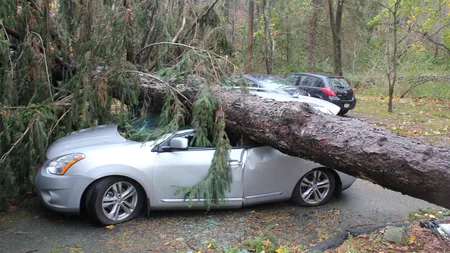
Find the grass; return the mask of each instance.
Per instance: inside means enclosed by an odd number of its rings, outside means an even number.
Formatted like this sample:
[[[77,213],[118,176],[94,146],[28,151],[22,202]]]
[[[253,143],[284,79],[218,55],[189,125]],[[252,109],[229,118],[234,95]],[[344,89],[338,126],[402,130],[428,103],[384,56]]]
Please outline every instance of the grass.
[[[387,112],[387,108],[388,98],[385,91],[382,87],[372,87],[365,89],[358,89],[357,94],[358,103],[356,107],[353,111],[357,116],[365,119],[374,124],[388,129],[397,133],[409,136],[423,137],[430,142],[445,145],[450,145],[450,87],[445,87],[438,83],[428,83],[420,86],[420,89],[414,91],[411,95],[416,94],[418,96],[401,98],[394,96],[393,105],[393,113]],[[440,94],[444,97],[437,97],[436,94]],[[435,90],[437,86],[441,90]]]
[[[425,97],[429,98],[450,99],[450,88],[447,82],[442,81],[438,82],[426,82],[416,87],[405,96],[407,97]],[[363,87],[359,89],[361,95],[372,96],[388,96],[388,89],[387,85],[374,85],[367,87]],[[405,83],[400,83],[395,86],[394,96],[400,96],[412,85]]]

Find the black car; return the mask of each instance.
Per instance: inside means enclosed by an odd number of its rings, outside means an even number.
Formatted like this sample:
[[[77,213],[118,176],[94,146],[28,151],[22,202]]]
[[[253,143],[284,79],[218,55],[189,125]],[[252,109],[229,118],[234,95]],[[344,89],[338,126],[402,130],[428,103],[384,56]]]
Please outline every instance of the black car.
[[[341,108],[341,110],[338,115],[342,115],[346,114],[349,110],[354,109],[356,105],[356,98],[353,90],[345,79],[341,76],[334,76],[318,74],[306,73],[294,73],[285,76],[283,79],[293,84],[300,89],[306,91],[313,97],[319,98],[330,102],[335,104]]]
[[[310,96],[308,92],[303,90],[298,89],[295,85],[279,77],[271,75],[259,74],[248,74],[243,76],[249,88],[257,91],[274,93],[297,96],[300,95],[306,96]]]

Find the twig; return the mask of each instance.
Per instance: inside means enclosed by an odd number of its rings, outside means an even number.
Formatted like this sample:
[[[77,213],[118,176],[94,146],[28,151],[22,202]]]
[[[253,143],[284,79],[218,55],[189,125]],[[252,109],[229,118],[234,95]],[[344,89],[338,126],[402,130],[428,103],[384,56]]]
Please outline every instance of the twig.
[[[8,57],[10,62],[10,66],[11,78],[15,77],[14,76],[14,69],[13,62],[11,58],[11,56],[8,52]],[[3,29],[7,40],[8,40],[9,44],[11,44],[11,42],[7,31],[4,25],[3,24],[2,20],[0,20],[0,25]]]
[[[215,0],[208,9],[201,17],[196,19],[190,30],[188,31],[184,37],[185,39],[186,37],[186,36],[190,34],[193,29],[196,28],[197,24],[199,21],[204,19],[214,7],[218,1],[219,0]]]
[[[47,61],[45,49],[42,37],[37,33],[32,31],[30,32],[38,36],[40,40],[43,49],[42,51],[43,53],[45,66],[46,70],[48,85],[50,97],[51,101],[54,102],[53,97],[52,90],[52,86],[50,82],[50,76],[49,74]]]
[[[192,239],[193,238],[190,239],[186,241],[185,242],[186,245],[190,248],[196,252],[198,251],[196,248],[189,244],[189,243]]]
[[[227,58],[213,52],[207,51],[209,50],[199,48],[192,46],[180,43],[168,42],[158,42],[156,43],[148,44],[139,51],[141,51],[149,47],[159,45],[171,45],[184,47],[199,51],[200,52],[208,52],[216,57],[220,58],[224,60],[230,64],[234,66],[233,67],[237,68],[237,66],[233,63],[227,59]]]
[[[178,32],[177,33],[172,40],[173,43],[177,42],[179,36],[183,30],[185,26],[186,22],[186,4],[184,4],[183,7],[183,16],[182,25]]]
[[[193,5],[191,1],[189,1],[189,5],[196,20],[198,19],[198,16]],[[193,45],[192,44],[195,40],[197,36],[198,31],[198,27],[196,26],[194,33],[194,34],[191,41],[190,40],[189,45]]]
[[[184,98],[188,103],[192,105],[192,104],[186,96],[182,94],[179,90],[171,86],[167,83],[165,82],[161,79],[153,75],[146,73],[138,71],[130,70],[126,70],[119,73],[134,73],[146,76],[158,81],[159,82],[163,84],[168,87],[171,91],[174,91]]]
[[[214,62],[213,64],[212,59],[213,59],[211,55],[207,50],[207,53],[211,60],[211,65],[213,70],[217,80],[218,78],[219,80],[219,76],[217,72],[215,67],[214,66]]]
[[[0,159],[0,164],[2,164],[6,159],[12,151],[24,137],[28,132],[31,128],[36,120],[37,116],[34,116],[34,117],[29,123],[25,131],[20,137],[12,146],[5,154],[4,153]]]
[[[63,114],[52,127],[48,133],[47,135],[46,142],[46,146],[48,146],[48,141],[51,134],[56,127],[63,118],[71,109],[72,108],[70,108],[66,110]]]

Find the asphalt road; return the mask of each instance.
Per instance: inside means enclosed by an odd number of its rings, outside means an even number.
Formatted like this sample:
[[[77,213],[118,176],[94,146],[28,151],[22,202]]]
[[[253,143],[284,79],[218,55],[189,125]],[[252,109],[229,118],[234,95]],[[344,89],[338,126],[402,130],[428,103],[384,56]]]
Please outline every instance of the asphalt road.
[[[434,205],[383,188],[363,180],[357,180],[353,186],[342,194],[341,199],[334,199],[325,205],[314,208],[297,207],[289,202],[274,203],[235,210],[214,211],[207,213],[200,211],[166,211],[152,212],[150,218],[142,217],[110,229],[93,225],[87,218],[78,216],[67,217],[58,213],[51,211],[40,205],[36,198],[30,199],[9,213],[0,213],[0,252],[173,252],[177,251],[192,252],[199,250],[203,252],[214,251],[206,246],[212,241],[224,247],[235,247],[244,240],[256,236],[261,236],[264,231],[278,239],[280,242],[307,247],[326,239],[341,230],[352,227],[371,224],[398,221],[406,219],[409,213],[420,208]]]

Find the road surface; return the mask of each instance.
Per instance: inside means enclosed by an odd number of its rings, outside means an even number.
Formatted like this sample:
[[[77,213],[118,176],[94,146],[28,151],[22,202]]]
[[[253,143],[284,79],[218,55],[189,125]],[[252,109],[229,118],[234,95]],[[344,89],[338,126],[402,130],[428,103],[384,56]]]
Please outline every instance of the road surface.
[[[358,179],[353,186],[343,193],[340,199],[334,199],[322,206],[314,208],[298,207],[289,202],[274,203],[235,210],[223,210],[206,213],[202,211],[164,211],[152,212],[150,217],[141,217],[127,223],[118,225],[111,229],[93,225],[86,217],[74,216],[67,217],[47,209],[34,198],[26,201],[10,213],[0,213],[0,252],[146,252],[194,252],[198,250],[214,252],[206,246],[213,242],[224,247],[237,247],[243,240],[256,236],[261,236],[264,232],[277,238],[280,242],[307,247],[328,238],[338,231],[352,227],[377,223],[393,222],[406,219],[409,213],[423,207],[436,207],[435,205],[394,192],[368,182]]]

